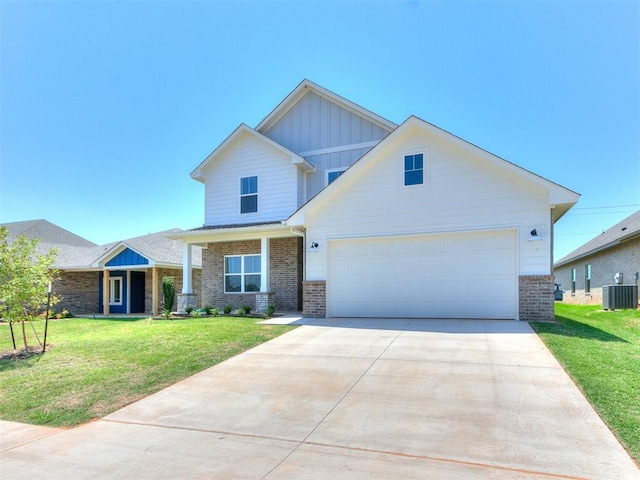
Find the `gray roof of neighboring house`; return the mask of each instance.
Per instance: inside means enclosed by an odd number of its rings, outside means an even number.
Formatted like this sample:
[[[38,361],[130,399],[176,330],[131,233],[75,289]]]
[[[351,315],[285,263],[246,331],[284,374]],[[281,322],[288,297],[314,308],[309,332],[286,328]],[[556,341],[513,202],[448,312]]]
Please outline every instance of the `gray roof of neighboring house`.
[[[553,267],[558,267],[578,259],[592,254],[618,245],[633,238],[640,237],[640,210],[639,210],[623,220],[592,239],[556,262]]]
[[[36,249],[38,253],[44,254],[54,247],[57,251],[56,268],[61,269],[80,269],[91,268],[106,255],[119,253],[121,246],[127,247],[159,265],[181,265],[183,261],[183,245],[181,241],[168,239],[165,235],[179,233],[183,231],[177,228],[101,245],[97,245],[64,229],[44,220],[32,220],[34,221],[16,222],[3,224],[9,231],[8,240],[11,241],[23,234],[30,238],[41,240]],[[194,246],[192,250],[192,266],[201,267],[201,247]]]

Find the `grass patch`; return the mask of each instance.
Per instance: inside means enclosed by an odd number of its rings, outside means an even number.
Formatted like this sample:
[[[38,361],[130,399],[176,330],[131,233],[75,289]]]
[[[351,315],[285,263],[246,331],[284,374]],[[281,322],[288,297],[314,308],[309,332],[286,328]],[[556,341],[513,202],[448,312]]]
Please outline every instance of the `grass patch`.
[[[599,306],[570,305],[557,303],[555,312],[557,323],[531,323],[532,326],[582,391],[604,421],[624,445],[636,462],[640,463],[640,310],[602,311]]]
[[[180,320],[120,319],[68,319],[49,322],[47,353],[23,359],[0,359],[0,419],[49,426],[74,426],[105,415],[187,377],[295,328],[290,326],[258,325],[253,319],[219,317]],[[0,323],[0,351],[12,349],[11,338],[8,325]],[[44,322],[35,322],[36,330],[42,333]]]

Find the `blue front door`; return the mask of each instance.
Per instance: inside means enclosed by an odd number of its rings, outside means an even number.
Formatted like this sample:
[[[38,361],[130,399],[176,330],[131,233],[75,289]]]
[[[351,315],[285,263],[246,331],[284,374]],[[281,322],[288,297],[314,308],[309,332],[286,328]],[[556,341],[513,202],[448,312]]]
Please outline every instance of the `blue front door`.
[[[127,313],[127,273],[124,271],[111,271],[109,274],[109,309],[110,313]],[[101,271],[99,281],[99,312],[103,314],[103,274]]]

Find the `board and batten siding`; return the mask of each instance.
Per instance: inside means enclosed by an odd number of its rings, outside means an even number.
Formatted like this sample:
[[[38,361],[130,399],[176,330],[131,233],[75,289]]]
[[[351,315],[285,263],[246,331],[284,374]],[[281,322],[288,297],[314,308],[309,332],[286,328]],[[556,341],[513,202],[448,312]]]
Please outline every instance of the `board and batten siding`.
[[[267,137],[288,149],[304,157],[316,166],[316,172],[307,174],[306,200],[317,194],[325,185],[326,170],[334,168],[347,168],[372,148],[371,144],[377,143],[389,134],[389,130],[313,92],[308,92],[270,128],[262,133]],[[322,152],[329,148],[331,152]]]
[[[307,255],[307,280],[325,280],[327,273],[327,239],[408,235],[426,233],[464,232],[479,229],[516,229],[518,233],[518,275],[550,275],[550,219],[547,194],[544,189],[496,166],[466,150],[421,131],[411,131],[402,141],[383,146],[352,175],[341,176],[332,187],[337,191],[305,214],[308,242],[319,242],[318,251]],[[405,187],[403,183],[403,155],[417,152],[425,152],[425,185]],[[543,240],[528,242],[529,232],[534,227]]]
[[[305,177],[300,175],[298,169],[284,153],[250,135],[242,135],[228,150],[222,162],[216,162],[205,168],[203,172],[205,179],[205,225],[236,224],[284,220],[299,207],[300,192],[299,182]],[[258,176],[258,213],[240,214],[240,178],[249,176]]]

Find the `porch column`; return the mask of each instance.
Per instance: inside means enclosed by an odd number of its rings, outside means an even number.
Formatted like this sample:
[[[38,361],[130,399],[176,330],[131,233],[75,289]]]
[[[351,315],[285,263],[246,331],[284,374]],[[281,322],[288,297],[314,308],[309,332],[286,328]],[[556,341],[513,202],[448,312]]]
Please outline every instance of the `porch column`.
[[[103,271],[103,315],[109,315],[109,311],[110,285],[110,281],[109,270],[105,269]]]
[[[151,312],[153,316],[158,315],[158,271],[157,266],[153,266],[152,269],[152,303]]]
[[[269,258],[270,254],[269,245],[269,238],[263,237],[261,239],[261,285],[260,292],[269,292]]]
[[[183,249],[183,283],[182,294],[193,294],[192,287],[192,245],[184,242]]]
[[[184,242],[183,249],[183,282],[182,292],[177,295],[177,312],[180,314],[185,314],[188,308],[197,308],[197,301],[196,296],[193,292],[192,283],[192,245]]]

